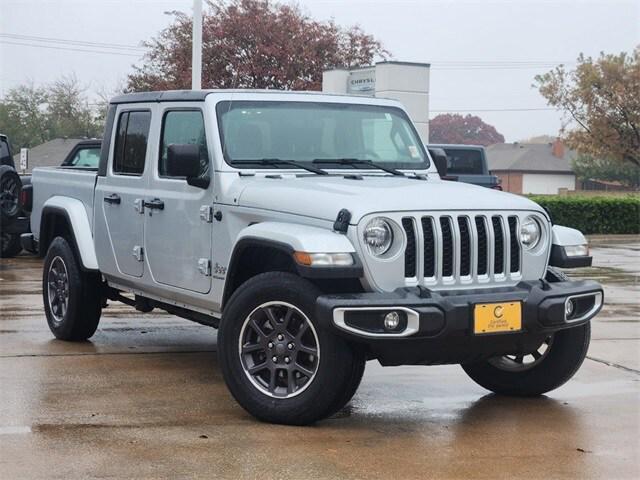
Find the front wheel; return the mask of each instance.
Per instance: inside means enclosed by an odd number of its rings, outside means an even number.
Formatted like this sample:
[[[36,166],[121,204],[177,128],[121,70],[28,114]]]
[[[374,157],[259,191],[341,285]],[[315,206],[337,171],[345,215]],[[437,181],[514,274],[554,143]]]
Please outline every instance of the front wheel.
[[[559,331],[547,337],[537,350],[526,354],[508,355],[497,357],[484,361],[461,365],[466,373],[477,383],[487,389],[499,394],[519,396],[536,396],[558,388],[570,379],[580,367],[587,353],[590,341],[590,322],[583,325]]]
[[[355,392],[362,376],[365,360],[364,354],[322,327],[314,317],[316,299],[320,293],[312,283],[288,273],[273,272],[259,275],[246,282],[233,295],[225,308],[218,335],[219,360],[225,381],[232,394],[241,406],[255,417],[268,422],[296,425],[309,424],[333,414],[347,403]]]

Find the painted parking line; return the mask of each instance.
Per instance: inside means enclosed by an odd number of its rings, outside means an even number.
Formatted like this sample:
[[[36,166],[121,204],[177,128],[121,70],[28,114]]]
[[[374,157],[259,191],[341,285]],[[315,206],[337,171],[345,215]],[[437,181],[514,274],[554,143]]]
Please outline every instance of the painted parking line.
[[[0,426],[0,435],[21,434],[31,433],[32,431],[31,427],[29,426]]]

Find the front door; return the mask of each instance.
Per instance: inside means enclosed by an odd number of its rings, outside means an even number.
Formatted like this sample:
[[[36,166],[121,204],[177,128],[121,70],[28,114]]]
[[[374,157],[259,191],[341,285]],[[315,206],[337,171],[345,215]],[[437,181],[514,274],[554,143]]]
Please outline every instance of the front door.
[[[111,156],[105,176],[98,176],[96,185],[94,202],[95,240],[99,263],[103,272],[122,278],[127,276],[142,277],[144,270],[144,222],[142,202],[146,191],[146,179],[145,168],[149,168],[148,157],[150,153],[147,148],[151,118],[151,106],[147,109],[141,106],[133,110],[121,110],[117,112],[115,133],[110,148]]]
[[[212,181],[207,189],[189,185],[184,177],[172,177],[166,167],[168,145],[176,144],[194,144],[200,146],[201,177],[208,177],[213,174],[210,165],[202,110],[188,105],[171,104],[160,111],[162,121],[158,153],[158,160],[149,176],[149,185],[146,201],[151,208],[145,208],[145,248],[149,269],[153,282],[199,293],[208,293],[211,287],[212,219],[211,207],[213,202]]]

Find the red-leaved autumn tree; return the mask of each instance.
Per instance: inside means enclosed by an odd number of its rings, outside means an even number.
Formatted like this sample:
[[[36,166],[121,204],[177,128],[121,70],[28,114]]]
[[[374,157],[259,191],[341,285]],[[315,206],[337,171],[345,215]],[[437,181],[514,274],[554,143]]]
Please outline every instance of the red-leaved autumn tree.
[[[377,58],[385,59],[390,55],[373,36],[366,34],[358,27],[343,28],[330,21],[321,22],[311,19],[295,5],[281,4],[266,0],[217,0],[208,3],[208,10],[203,13],[203,88],[267,88],[297,90],[321,90],[322,71],[335,67],[353,67],[369,64]],[[156,37],[145,43],[148,50],[143,59],[143,65],[134,67],[136,71],[128,77],[127,91],[140,91],[191,88],[191,72],[192,19],[189,15],[173,11],[174,21]]]
[[[486,146],[497,143],[502,143],[505,141],[504,136],[497,131],[494,126],[487,124],[479,117],[468,114],[464,116],[460,114],[440,114],[429,121],[429,142],[436,144],[460,144],[479,145]]]

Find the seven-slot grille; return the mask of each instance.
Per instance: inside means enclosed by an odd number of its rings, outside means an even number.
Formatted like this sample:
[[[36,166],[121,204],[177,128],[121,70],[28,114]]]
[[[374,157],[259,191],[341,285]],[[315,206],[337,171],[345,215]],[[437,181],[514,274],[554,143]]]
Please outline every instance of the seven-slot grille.
[[[507,274],[519,275],[521,267],[521,249],[519,240],[518,216],[496,214],[494,215],[427,215],[419,217],[403,217],[401,222],[407,238],[407,243],[404,254],[406,278],[423,277],[426,283],[454,283],[475,278],[505,278]]]

